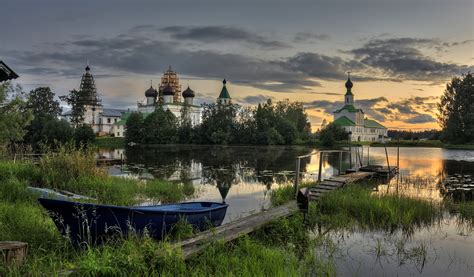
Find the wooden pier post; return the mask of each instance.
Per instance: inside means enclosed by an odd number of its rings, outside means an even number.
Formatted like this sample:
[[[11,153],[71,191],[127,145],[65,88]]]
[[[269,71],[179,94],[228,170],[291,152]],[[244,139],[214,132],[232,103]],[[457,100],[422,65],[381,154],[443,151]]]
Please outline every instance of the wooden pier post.
[[[321,182],[322,174],[322,170],[323,154],[325,152],[321,152],[320,155],[319,165],[318,176],[318,182]]]
[[[384,145],[385,150],[387,165],[388,173],[388,177],[390,174],[390,167],[388,153],[387,148],[385,143]]]
[[[342,152],[339,152],[339,168],[338,175],[341,175],[342,173]]]
[[[397,172],[398,170],[397,174],[399,172],[400,168],[399,163],[400,147],[400,138],[398,138],[397,151]]]
[[[296,160],[295,176],[294,187],[294,191],[295,197],[297,196],[298,192],[299,181],[300,163],[300,157],[297,157]]]
[[[368,151],[368,155],[367,160],[368,162],[367,163],[369,167],[370,163],[370,146],[369,144]]]

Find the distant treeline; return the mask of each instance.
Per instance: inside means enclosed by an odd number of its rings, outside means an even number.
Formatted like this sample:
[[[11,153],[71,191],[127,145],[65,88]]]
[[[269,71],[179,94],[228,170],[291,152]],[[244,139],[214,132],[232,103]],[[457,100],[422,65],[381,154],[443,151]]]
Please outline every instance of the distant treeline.
[[[0,84],[0,153],[8,149],[12,150],[18,147],[25,147],[29,151],[43,151],[47,149],[56,149],[58,145],[73,142],[78,146],[90,144],[94,141],[95,137],[94,133],[91,127],[85,124],[78,124],[72,127],[69,122],[59,119],[62,111],[59,101],[55,100],[55,95],[49,87],[39,87],[27,93],[19,85],[13,86],[10,82]]]
[[[433,129],[431,130],[418,131],[406,130],[388,130],[388,136],[393,140],[399,139],[402,140],[439,140],[442,134],[442,131]]]
[[[310,125],[302,103],[298,102],[282,101],[276,103],[268,102],[254,107],[241,107],[235,104],[230,105],[208,104],[203,105],[202,123],[193,127],[185,105],[182,110],[182,116],[179,120],[169,111],[158,109],[144,118],[141,113],[132,113],[127,120],[126,143],[160,144],[175,143],[220,144],[244,144],[275,145],[292,144],[309,140],[311,133]]]

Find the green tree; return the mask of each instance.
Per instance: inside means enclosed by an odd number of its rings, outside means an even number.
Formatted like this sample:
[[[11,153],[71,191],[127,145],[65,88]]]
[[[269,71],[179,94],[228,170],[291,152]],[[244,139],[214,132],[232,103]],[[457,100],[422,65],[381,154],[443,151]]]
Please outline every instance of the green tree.
[[[26,128],[30,123],[33,117],[30,111],[26,109],[25,93],[24,93],[20,85],[14,86],[7,82],[0,84],[0,145],[6,145],[17,142],[21,142],[27,131]]]
[[[144,137],[144,143],[151,144],[165,144],[172,143],[176,142],[176,135],[178,123],[177,118],[173,115],[171,111],[167,110],[165,111],[161,108],[157,108],[154,112],[147,116],[148,117],[144,120],[144,124],[146,131],[143,135]]]
[[[76,144],[77,147],[86,146],[91,145],[95,140],[95,135],[93,130],[90,126],[86,124],[83,124],[74,129],[74,140]]]
[[[60,102],[53,99],[55,95],[49,87],[40,87],[30,91],[26,105],[29,110],[31,110],[35,118],[40,117],[48,117],[55,118],[61,115],[62,109],[60,106]]]
[[[442,133],[441,137],[443,141],[451,143],[461,143],[474,142],[474,80],[473,76],[470,72],[460,77],[455,77],[447,85],[438,105],[438,121],[442,129]]]
[[[319,138],[323,146],[328,147],[334,146],[335,142],[338,141],[347,140],[349,134],[341,127],[334,124],[328,124],[327,126],[320,131]]]
[[[183,105],[181,109],[181,116],[179,120],[178,128],[177,133],[177,141],[180,143],[189,143],[193,142],[194,138],[194,134],[191,119],[190,111],[188,106],[187,105]]]
[[[126,143],[141,143],[143,139],[144,133],[144,126],[142,114],[137,112],[132,112],[127,119],[126,123],[125,140]]]
[[[60,120],[56,118],[44,118],[42,127],[40,133],[40,137],[39,141],[35,144],[38,149],[41,146],[53,147],[53,148],[59,145],[64,144],[72,140],[74,131],[68,122],[64,120]]]
[[[70,91],[69,95],[60,96],[60,99],[65,102],[70,106],[71,106],[71,111],[70,120],[74,127],[76,127],[83,123],[85,110],[84,100],[83,97],[80,92],[74,89]]]
[[[57,133],[55,129],[51,130],[44,130],[44,128],[48,128],[54,124],[54,122],[58,122],[62,126],[63,124],[59,122],[58,118],[62,111],[59,101],[54,100],[54,94],[49,87],[39,87],[29,93],[27,102],[26,103],[26,108],[33,114],[34,118],[30,125],[28,126],[24,141],[34,147],[32,148],[38,149],[40,145],[46,143],[46,144],[53,143],[56,138]],[[65,135],[71,130],[66,130],[64,134]],[[72,139],[70,135],[68,139]],[[63,140],[58,138],[61,142]]]
[[[238,140],[235,136],[238,123],[237,120],[237,116],[240,106],[236,104],[230,105],[206,104],[203,107],[202,123],[200,127],[199,133],[201,137],[200,141],[201,143],[220,144],[228,144],[238,142]]]

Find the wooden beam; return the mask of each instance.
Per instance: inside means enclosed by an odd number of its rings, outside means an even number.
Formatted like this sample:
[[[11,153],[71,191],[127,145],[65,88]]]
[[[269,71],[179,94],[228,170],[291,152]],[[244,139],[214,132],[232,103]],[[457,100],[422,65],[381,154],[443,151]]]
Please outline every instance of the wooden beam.
[[[265,211],[225,224],[214,229],[203,232],[194,237],[175,244],[173,247],[177,249],[181,248],[185,259],[194,254],[203,250],[212,243],[218,241],[222,241],[227,242],[254,231],[266,224],[274,220],[292,215],[299,210],[297,203],[294,200],[282,206],[275,207]]]

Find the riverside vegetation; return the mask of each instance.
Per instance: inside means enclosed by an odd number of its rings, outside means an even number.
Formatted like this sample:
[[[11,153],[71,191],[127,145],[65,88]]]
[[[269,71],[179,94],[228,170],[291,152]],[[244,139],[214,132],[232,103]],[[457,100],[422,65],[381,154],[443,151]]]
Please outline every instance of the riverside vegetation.
[[[62,147],[57,152],[47,154],[40,164],[0,162],[0,240],[16,240],[29,242],[29,254],[25,264],[19,267],[0,265],[0,275],[55,275],[69,273],[80,275],[149,275],[158,274],[176,276],[240,275],[249,276],[294,276],[311,275],[324,276],[337,274],[335,265],[331,259],[334,243],[328,236],[331,231],[360,229],[375,230],[390,233],[397,228],[409,233],[419,226],[428,225],[442,217],[445,212],[459,213],[463,219],[473,226],[474,205],[470,203],[448,203],[439,204],[393,195],[376,195],[372,193],[370,184],[358,186],[349,186],[326,195],[316,204],[312,204],[306,219],[299,213],[291,217],[277,220],[252,234],[229,243],[215,243],[200,254],[184,261],[179,250],[172,249],[172,242],[192,235],[193,230],[185,224],[179,224],[168,238],[161,242],[145,237],[130,236],[113,239],[98,247],[86,246],[82,248],[75,248],[70,245],[67,238],[61,236],[50,218],[27,189],[28,185],[62,189],[93,197],[100,203],[131,205],[145,201],[160,202],[173,202],[185,199],[194,193],[194,187],[162,181],[143,182],[107,176],[104,171],[96,167],[92,152]],[[292,199],[293,187],[280,187],[272,192],[271,200],[273,205],[280,205]],[[380,248],[380,256],[384,250]]]

